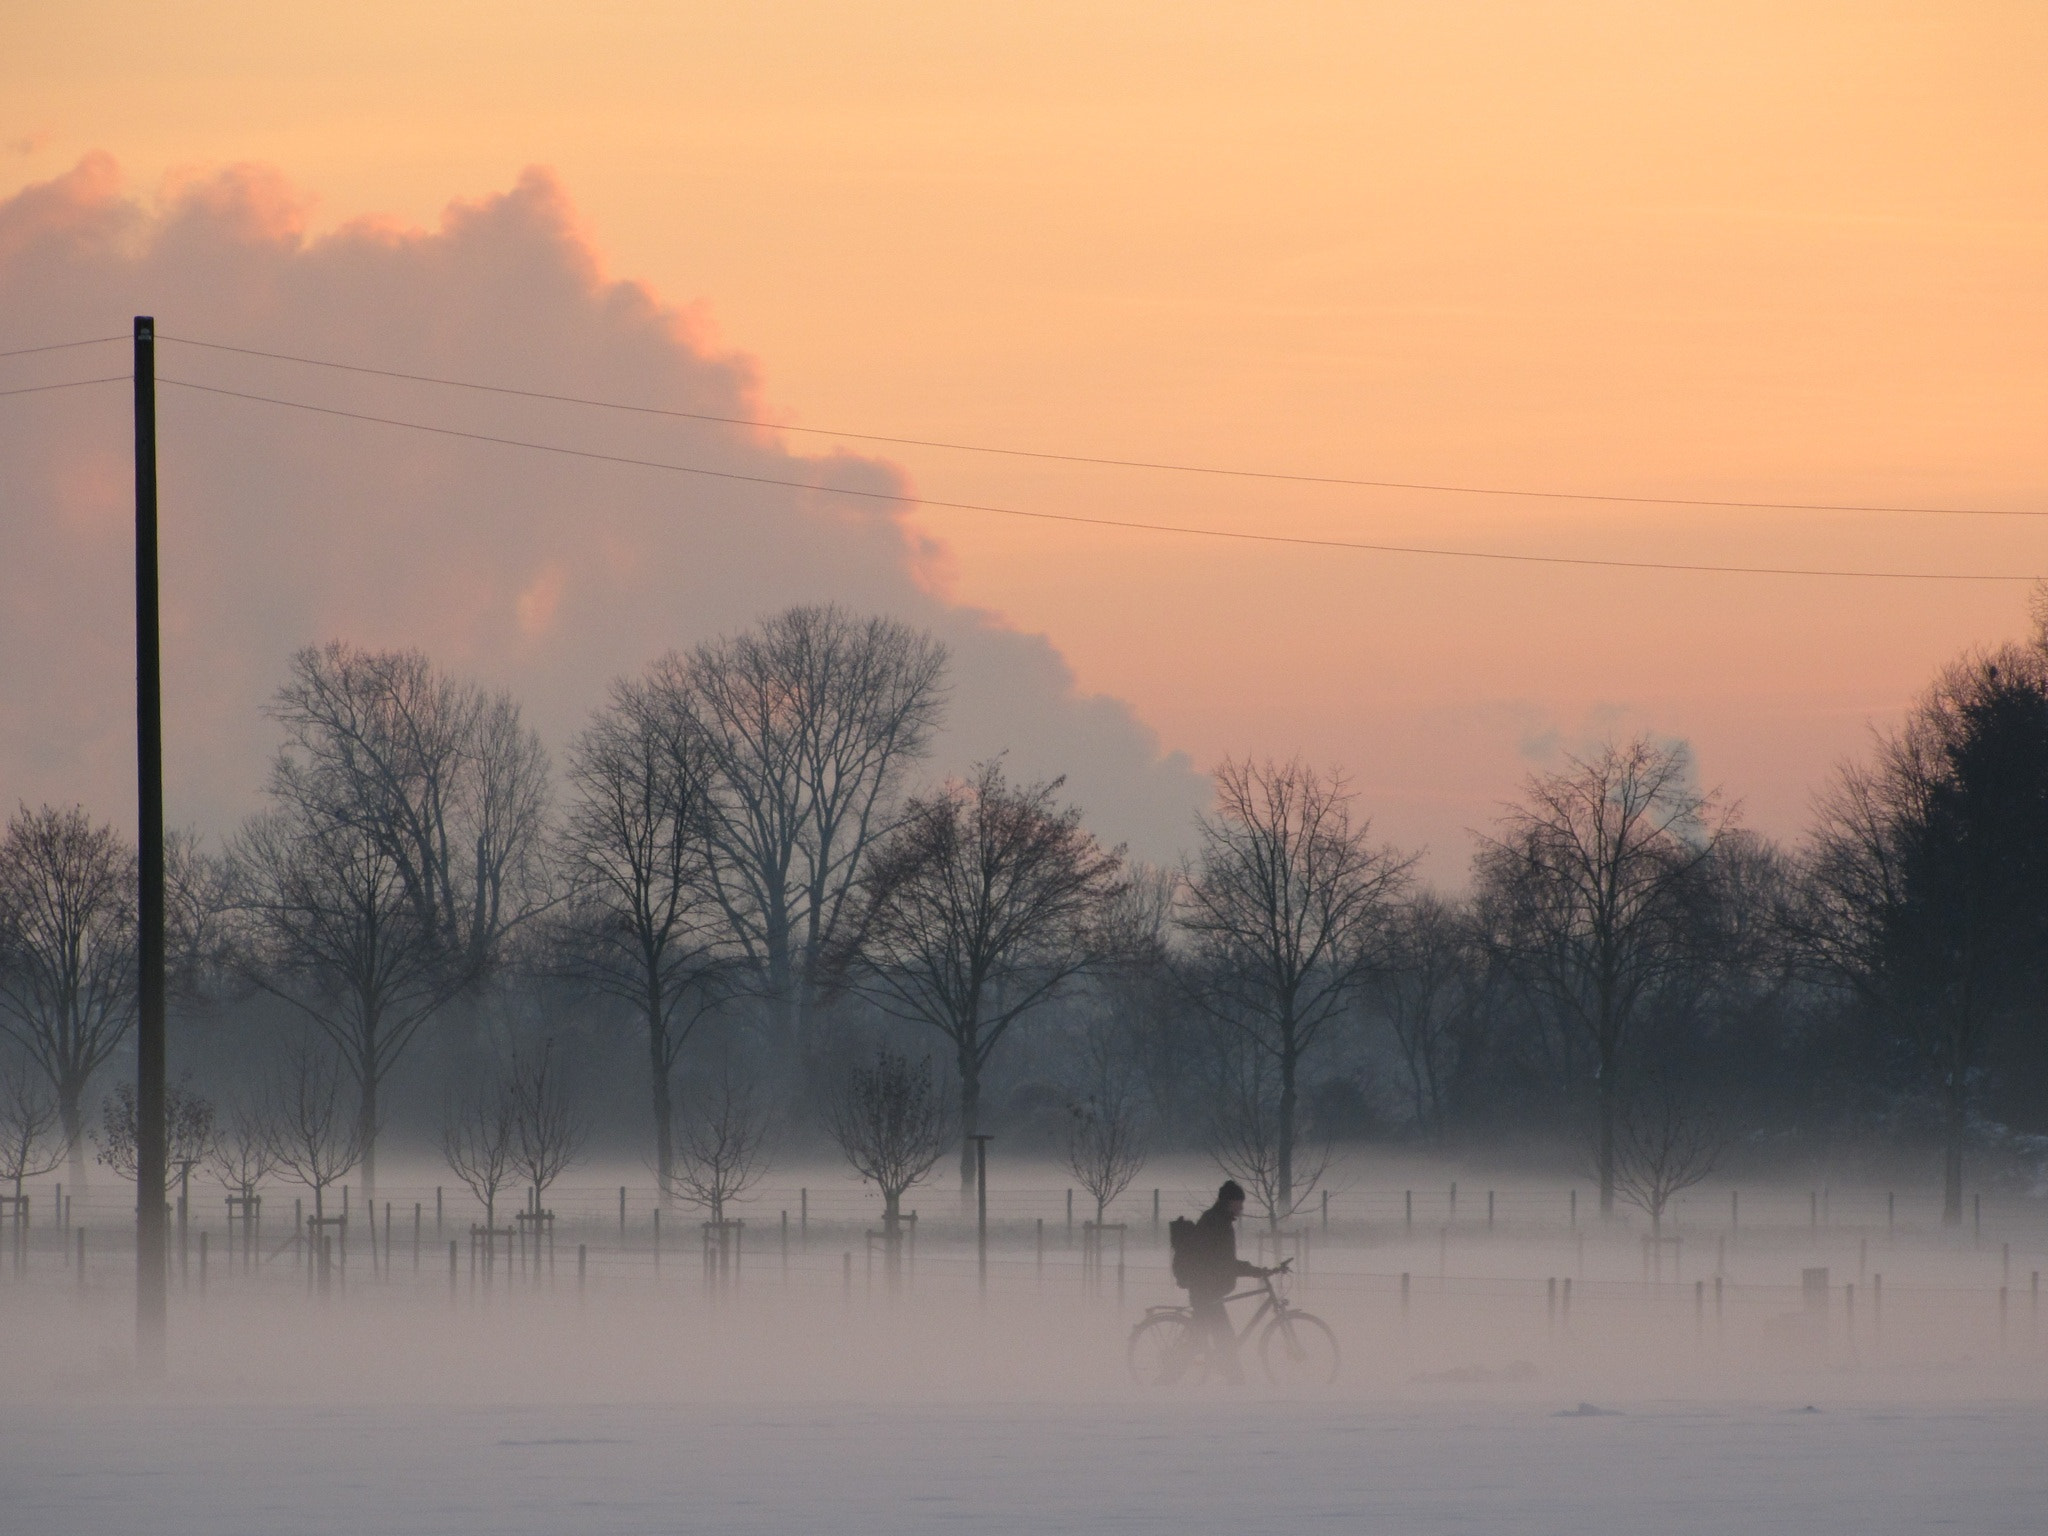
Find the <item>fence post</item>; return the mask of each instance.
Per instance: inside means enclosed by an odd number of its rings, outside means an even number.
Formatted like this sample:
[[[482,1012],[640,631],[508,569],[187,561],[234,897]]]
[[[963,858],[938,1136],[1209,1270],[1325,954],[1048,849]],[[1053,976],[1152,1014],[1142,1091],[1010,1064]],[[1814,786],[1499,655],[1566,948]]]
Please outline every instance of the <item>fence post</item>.
[[[787,1209],[780,1211],[780,1253],[782,1278],[787,1282],[789,1262],[789,1226]]]
[[[619,1215],[618,1220],[620,1241],[623,1246],[626,1234],[626,1186],[619,1186]]]
[[[1495,1217],[1495,1192],[1490,1189],[1487,1193],[1487,1224],[1489,1231],[1494,1227]]]
[[[436,1237],[438,1242],[442,1234],[443,1224],[443,1191],[441,1186],[437,1186],[435,1191],[436,1197]]]
[[[421,1202],[415,1202],[415,1213],[412,1249],[412,1268],[416,1274],[420,1267],[420,1258],[423,1208]]]
[[[850,1304],[852,1292],[851,1269],[851,1252],[846,1250],[843,1254],[842,1271],[842,1288],[843,1300]]]
[[[202,1296],[206,1286],[208,1270],[208,1233],[203,1227],[199,1234],[199,1285]]]
[[[1045,1246],[1044,1241],[1044,1223],[1043,1218],[1036,1218],[1036,1273],[1042,1282]]]
[[[1155,1230],[1159,1227],[1161,1211],[1161,1191],[1156,1186],[1152,1193],[1152,1225]],[[1327,1195],[1325,1195],[1325,1204],[1327,1204]]]
[[[1413,1189],[1404,1191],[1404,1229],[1412,1231],[1413,1217]]]
[[[458,1245],[456,1240],[450,1239],[448,1243],[448,1275],[450,1299],[454,1300],[458,1292]]]
[[[1576,1218],[1577,1194],[1575,1186],[1569,1193],[1569,1220],[1571,1229],[1576,1231],[1577,1225]]]
[[[799,1247],[807,1247],[808,1190],[806,1186],[800,1190]]]
[[[1323,1231],[1327,1232],[1329,1225],[1329,1192],[1327,1189],[1321,1192],[1321,1226]],[[1156,1204],[1157,1194],[1155,1190],[1155,1224],[1156,1226],[1157,1214]]]

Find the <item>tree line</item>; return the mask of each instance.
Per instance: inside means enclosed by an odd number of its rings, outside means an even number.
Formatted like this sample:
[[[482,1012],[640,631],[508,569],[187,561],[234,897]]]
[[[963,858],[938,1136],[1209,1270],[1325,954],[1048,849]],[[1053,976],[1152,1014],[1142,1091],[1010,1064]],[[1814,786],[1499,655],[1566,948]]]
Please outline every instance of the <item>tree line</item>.
[[[639,1140],[662,1191],[724,1216],[777,1142],[831,1139],[895,1210],[949,1148],[970,1180],[972,1137],[991,1126],[1064,1155],[1101,1213],[1155,1150],[1202,1148],[1277,1221],[1311,1198],[1338,1143],[1367,1134],[1445,1145],[1528,1134],[1581,1146],[1607,1211],[1622,1197],[1653,1212],[1736,1136],[1770,1143],[1857,1132],[1938,1147],[1946,1220],[1959,1221],[1971,1150],[2048,1128],[2048,627],[2030,642],[1963,656],[1821,791],[1807,836],[1785,848],[1745,828],[1723,794],[1700,786],[1683,744],[1635,736],[1534,774],[1477,839],[1466,891],[1421,886],[1412,853],[1380,844],[1345,777],[1298,761],[1225,761],[1177,868],[1149,868],[1095,838],[1060,780],[1019,782],[1000,758],[935,784],[922,778],[946,711],[948,655],[934,638],[890,619],[801,606],[617,680],[556,764],[509,695],[448,674],[422,655],[331,644],[298,652],[267,709],[280,738],[261,810],[215,848],[182,834],[167,846],[175,1040],[229,1039],[208,1083],[231,1107],[209,1145],[239,1145],[241,1193],[286,1158],[321,1189],[353,1167],[372,1190],[393,1085],[420,1071],[439,1078],[439,1149],[488,1214],[514,1172],[536,1199],[596,1129]],[[101,1157],[119,1166],[124,1114],[117,1078],[135,1014],[135,850],[81,807],[21,807],[0,845],[0,1176],[15,1183],[83,1157],[95,1083],[102,1085]],[[631,1071],[644,1108],[596,1112]]]

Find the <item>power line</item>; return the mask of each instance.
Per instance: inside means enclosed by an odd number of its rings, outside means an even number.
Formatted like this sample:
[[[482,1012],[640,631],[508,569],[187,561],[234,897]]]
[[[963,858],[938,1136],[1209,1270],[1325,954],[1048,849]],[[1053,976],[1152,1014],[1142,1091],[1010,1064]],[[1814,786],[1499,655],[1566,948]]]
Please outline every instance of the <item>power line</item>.
[[[160,339],[213,350],[328,369],[507,396],[675,419],[888,444],[1073,464],[1323,486],[1458,494],[1489,497],[1707,509],[1798,511],[1888,515],[2048,517],[2048,510],[1669,497],[1359,478],[1079,454],[789,424],[760,419],[672,409],[387,369],[164,335]]]
[[[1722,565],[1527,554],[1349,541],[1155,523],[946,500],[708,468],[518,439],[227,389],[159,375],[159,382],[208,394],[481,443],[694,476],[879,501],[1097,527],[1248,542],[1499,562],[1717,574],[1916,581],[2033,582],[2032,575],[1916,572]]]
[[[0,389],[0,396],[24,395],[115,382],[128,382],[131,375],[124,374],[97,378],[4,389]]]
[[[131,340],[127,335],[110,336],[0,351],[0,359],[70,349],[113,342]]]

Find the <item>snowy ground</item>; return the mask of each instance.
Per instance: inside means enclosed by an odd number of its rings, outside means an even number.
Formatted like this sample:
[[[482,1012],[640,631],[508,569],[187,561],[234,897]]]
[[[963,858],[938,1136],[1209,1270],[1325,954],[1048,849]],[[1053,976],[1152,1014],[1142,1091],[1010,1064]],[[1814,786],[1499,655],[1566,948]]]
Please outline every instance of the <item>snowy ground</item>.
[[[1509,1532],[1546,1536],[1759,1533],[2039,1533],[2048,1517],[2048,1414],[2037,1404],[1862,1405],[1809,1413],[1773,1404],[1626,1403],[1618,1415],[1561,1417],[1537,1405],[1386,1406],[1211,1401],[1191,1404],[757,1405],[398,1406],[90,1405],[0,1409],[0,1467],[6,1528],[27,1536],[274,1536],[278,1533],[525,1533],[808,1532]]]
[[[2048,1529],[2048,1340],[2035,1275],[2048,1266],[2048,1233],[2005,1217],[1995,1234],[1892,1233],[1882,1204],[1855,1225],[1816,1227],[1804,1200],[1773,1228],[1696,1236],[1677,1281],[1646,1280],[1636,1234],[1483,1218],[1468,1227],[1390,1218],[1317,1242],[1297,1299],[1329,1320],[1347,1349],[1341,1383],[1311,1396],[1207,1385],[1164,1400],[1135,1389],[1123,1370],[1123,1337],[1146,1303],[1172,1299],[1163,1250],[1136,1213],[1123,1299],[1108,1273],[1089,1284],[1062,1228],[1040,1257],[1035,1220],[1011,1219],[982,1297],[968,1227],[929,1220],[916,1270],[895,1293],[867,1262],[858,1222],[828,1216],[784,1266],[774,1225],[729,1287],[708,1289],[697,1257],[674,1236],[663,1260],[596,1203],[547,1267],[448,1278],[445,1243],[425,1243],[416,1262],[400,1221],[381,1271],[359,1250],[325,1296],[288,1253],[249,1273],[216,1245],[206,1286],[190,1263],[174,1291],[169,1380],[144,1382],[133,1371],[132,1257],[97,1234],[83,1285],[59,1233],[45,1232],[20,1273],[0,1264],[0,1536],[743,1533],[1316,1531],[1601,1536],[2042,1532]],[[1834,1266],[1823,1306],[1801,1293],[1803,1268]],[[588,1285],[575,1282],[575,1243],[589,1245]]]

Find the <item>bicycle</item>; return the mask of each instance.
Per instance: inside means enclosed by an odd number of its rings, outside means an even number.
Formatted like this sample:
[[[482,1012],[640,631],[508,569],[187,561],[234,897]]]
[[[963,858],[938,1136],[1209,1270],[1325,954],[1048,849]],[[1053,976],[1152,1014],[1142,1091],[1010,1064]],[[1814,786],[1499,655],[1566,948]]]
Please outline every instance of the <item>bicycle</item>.
[[[1224,1297],[1225,1303],[1262,1295],[1264,1300],[1234,1337],[1240,1349],[1259,1330],[1258,1354],[1268,1380],[1281,1387],[1317,1387],[1334,1383],[1342,1360],[1334,1332],[1318,1318],[1292,1305],[1275,1281],[1291,1274],[1291,1258],[1262,1278],[1259,1286]],[[1140,1387],[1164,1388],[1205,1379],[1213,1365],[1207,1348],[1196,1333],[1192,1308],[1181,1305],[1148,1307],[1144,1318],[1132,1328],[1127,1347],[1127,1366]]]

